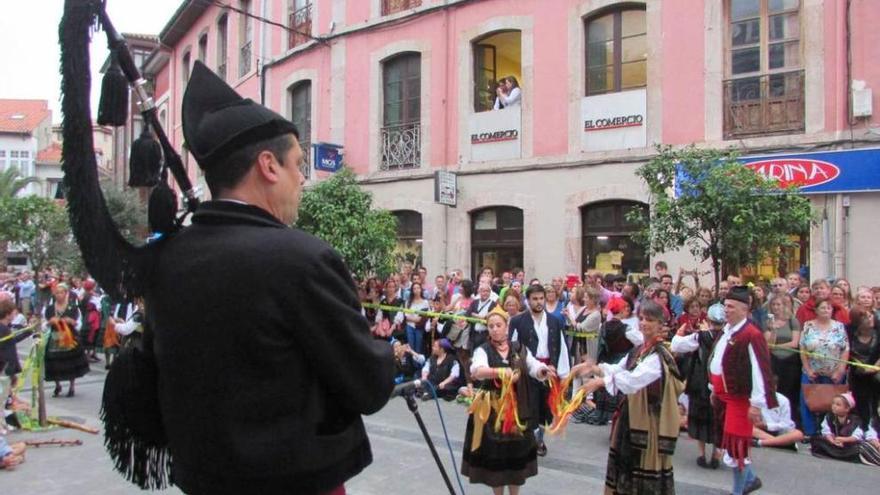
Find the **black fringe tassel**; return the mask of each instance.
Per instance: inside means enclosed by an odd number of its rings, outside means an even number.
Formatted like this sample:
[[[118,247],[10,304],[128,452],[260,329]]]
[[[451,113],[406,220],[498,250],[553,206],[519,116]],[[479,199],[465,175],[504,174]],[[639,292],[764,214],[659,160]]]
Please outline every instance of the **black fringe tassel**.
[[[104,425],[104,444],[117,470],[128,480],[142,489],[161,490],[173,485],[172,476],[172,458],[167,447],[167,440],[160,413],[158,397],[158,374],[153,356],[136,347],[129,347],[122,350],[114,361],[106,378],[102,399],[100,417]]]
[[[110,64],[103,78],[97,120],[98,125],[115,126],[124,126],[127,120],[129,103],[129,89],[128,82],[117,61],[115,51],[111,51],[110,58]]]
[[[173,190],[167,185],[167,179],[164,177],[151,192],[149,199],[148,210],[148,219],[151,232],[156,233],[162,233],[166,235],[175,232],[177,225],[175,216],[178,209],[177,197]]]
[[[162,163],[162,150],[161,145],[158,140],[154,137],[147,122],[144,122],[143,130],[140,136],[132,143],[131,148],[129,164],[129,180],[128,185],[131,187],[151,187],[156,185],[159,181],[159,175]]]

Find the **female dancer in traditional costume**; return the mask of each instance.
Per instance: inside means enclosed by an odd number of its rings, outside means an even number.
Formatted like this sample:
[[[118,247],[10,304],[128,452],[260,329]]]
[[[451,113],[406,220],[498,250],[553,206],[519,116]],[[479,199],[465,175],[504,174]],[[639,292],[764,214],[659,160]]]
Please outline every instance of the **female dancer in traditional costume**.
[[[537,474],[537,448],[533,432],[528,428],[529,382],[523,375],[527,373],[536,379],[544,380],[554,375],[552,369],[535,359],[526,347],[508,340],[508,314],[497,308],[487,316],[489,340],[474,351],[470,369],[477,391],[470,409],[465,438],[461,472],[470,479],[471,483],[481,483],[492,487],[494,495],[502,495],[506,485],[511,495],[517,495],[527,478]]]
[[[69,287],[63,283],[58,283],[53,290],[54,301],[46,306],[43,313],[44,329],[49,338],[45,358],[45,381],[54,381],[56,385],[53,393],[53,397],[58,397],[62,391],[61,381],[69,381],[68,397],[73,397],[75,393],[75,379],[85,375],[89,370],[89,365],[82,347],[78,343],[75,336],[80,329],[82,324],[81,314],[76,304],[69,299]]]
[[[617,364],[604,364],[583,363],[573,367],[572,373],[596,375],[584,385],[587,394],[602,387],[614,395],[618,390],[626,394],[626,400],[622,401],[612,427],[611,444],[607,467],[605,495],[630,494],[670,495],[675,493],[672,460],[679,429],[679,413],[677,400],[684,387],[673,356],[662,343],[665,331],[663,326],[665,315],[662,307],[651,301],[645,301],[639,309],[639,328],[644,337],[644,343],[632,350],[626,358]]]

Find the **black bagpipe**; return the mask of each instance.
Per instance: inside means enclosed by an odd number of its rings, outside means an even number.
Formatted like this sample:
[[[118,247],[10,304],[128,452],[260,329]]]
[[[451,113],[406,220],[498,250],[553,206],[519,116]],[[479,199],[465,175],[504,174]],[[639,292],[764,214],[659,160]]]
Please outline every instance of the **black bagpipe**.
[[[59,28],[61,55],[63,134],[62,157],[64,176],[63,185],[72,232],[81,251],[86,268],[112,298],[123,300],[144,294],[156,250],[181,227],[185,218],[198,207],[198,192],[193,188],[179,155],[173,148],[158,119],[156,107],[123,38],[112,25],[103,0],[65,0],[64,11]],[[114,362],[106,378],[101,407],[105,446],[118,471],[131,482],[145,489],[162,489],[172,484],[172,462],[159,410],[158,393],[158,373],[152,350],[152,333],[146,324],[142,346],[123,350]],[[93,33],[99,29],[105,30],[111,54],[111,64],[104,77],[97,122],[102,125],[121,126],[127,121],[129,87],[139,101],[139,108],[147,130],[133,143],[131,165],[142,172],[131,186],[152,187],[148,208],[150,229],[159,240],[138,246],[127,241],[118,230],[108,210],[98,179],[91,120],[89,46]],[[169,170],[183,193],[185,208],[178,214],[177,197],[166,181]]]
[[[63,134],[62,157],[64,175],[63,188],[73,233],[82,253],[85,265],[94,278],[115,298],[122,299],[139,291],[143,270],[139,269],[146,248],[128,243],[118,231],[107,209],[98,179],[91,123],[89,45],[93,33],[99,29],[105,31],[110,52],[110,65],[104,76],[97,120],[98,125],[124,126],[128,117],[130,91],[135,95],[144,124],[144,132],[132,145],[130,164],[133,172],[129,186],[152,187],[148,207],[150,232],[171,235],[180,228],[186,216],[197,208],[199,194],[190,181],[179,155],[170,142],[159,120],[156,106],[123,37],[117,32],[107,14],[105,0],[66,0],[59,32],[61,52]],[[185,209],[179,214],[177,196],[169,186],[167,180],[169,170],[182,193]]]

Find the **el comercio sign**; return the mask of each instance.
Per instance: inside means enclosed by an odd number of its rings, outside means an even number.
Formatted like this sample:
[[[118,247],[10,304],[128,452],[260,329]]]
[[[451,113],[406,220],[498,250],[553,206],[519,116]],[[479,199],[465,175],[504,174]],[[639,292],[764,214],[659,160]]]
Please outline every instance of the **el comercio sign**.
[[[518,140],[519,131],[515,129],[501,131],[477,133],[471,135],[471,144],[484,144],[498,142]]]
[[[816,186],[830,182],[837,178],[840,174],[840,169],[835,165],[826,161],[797,158],[781,158],[779,159],[770,159],[747,163],[747,167],[770,179],[776,179],[783,188],[793,185],[802,188]]]
[[[585,120],[584,125],[584,131],[587,132],[613,129],[629,127],[635,127],[642,126],[644,121],[644,116],[639,114],[634,114],[634,115],[614,117],[610,118],[601,118],[593,120]]]

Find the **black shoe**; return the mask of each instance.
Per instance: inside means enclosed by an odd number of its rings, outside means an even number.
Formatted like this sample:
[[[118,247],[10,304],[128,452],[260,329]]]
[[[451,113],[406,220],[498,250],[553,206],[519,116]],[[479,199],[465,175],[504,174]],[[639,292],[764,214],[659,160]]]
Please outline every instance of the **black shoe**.
[[[53,393],[53,397],[59,397],[62,391],[62,387],[59,385],[57,385],[54,390]]]
[[[75,395],[75,390],[72,388],[71,388],[67,391],[69,392],[65,395],[68,397],[74,397]]]
[[[708,464],[705,459],[704,456],[699,456],[696,460],[696,464],[700,467],[704,468],[708,468]]]
[[[539,457],[543,457],[547,455],[547,449],[546,445],[543,441],[537,448],[537,454]]]
[[[743,495],[759,490],[762,486],[762,482],[760,478],[756,477],[750,485],[743,490]]]
[[[711,469],[716,470],[720,467],[720,462],[718,458],[713,457],[710,461],[709,466]]]

